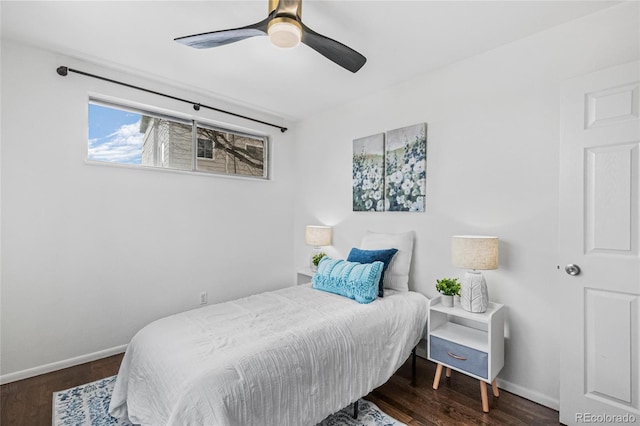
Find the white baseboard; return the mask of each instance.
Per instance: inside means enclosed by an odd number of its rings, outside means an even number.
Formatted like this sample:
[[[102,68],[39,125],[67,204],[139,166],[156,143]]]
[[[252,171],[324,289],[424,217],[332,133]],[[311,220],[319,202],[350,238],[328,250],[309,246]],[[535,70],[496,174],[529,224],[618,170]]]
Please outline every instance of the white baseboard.
[[[74,366],[93,361],[104,358],[124,352],[127,348],[127,344],[122,345],[103,350],[56,362],[0,376],[0,385],[25,379],[39,375]]]
[[[498,378],[496,380],[498,387],[514,394],[532,401],[557,411],[559,410],[559,400],[523,387]]]

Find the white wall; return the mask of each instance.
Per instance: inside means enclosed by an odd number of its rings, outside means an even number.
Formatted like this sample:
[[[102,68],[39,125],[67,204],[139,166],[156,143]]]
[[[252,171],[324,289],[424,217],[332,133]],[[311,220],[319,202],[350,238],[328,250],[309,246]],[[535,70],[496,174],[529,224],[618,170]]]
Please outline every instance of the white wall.
[[[513,43],[430,73],[309,119],[296,126],[300,147],[297,153],[298,174],[295,225],[296,261],[299,266],[306,265],[309,248],[304,245],[304,225],[309,224],[334,225],[334,246],[330,248],[332,255],[347,256],[350,247],[357,246],[364,230],[392,232],[415,230],[417,235],[410,288],[435,297],[435,280],[445,276],[462,276],[463,272],[453,267],[450,260],[450,237],[456,234],[487,234],[500,236],[500,269],[485,272],[491,299],[509,307],[505,366],[499,377],[499,385],[548,406],[557,408],[559,395],[559,343],[564,301],[554,295],[559,279],[557,248],[560,121],[559,106],[560,83],[565,79],[636,59],[640,56],[639,14],[637,1],[618,6]],[[428,122],[426,213],[367,213],[351,211],[351,161],[353,139],[421,122]]]
[[[54,72],[60,64],[122,80],[157,90],[280,124],[282,120],[179,88],[5,41],[2,45],[2,195],[1,375],[5,381],[119,350],[144,324],[165,315],[197,307],[199,292],[208,291],[209,304],[293,284],[292,173],[292,136],[269,127],[201,109],[198,117],[271,135],[273,181],[260,181],[86,164],[87,138],[87,103],[89,94],[98,94],[159,107],[182,114],[193,115],[192,106],[75,74],[62,78]]]

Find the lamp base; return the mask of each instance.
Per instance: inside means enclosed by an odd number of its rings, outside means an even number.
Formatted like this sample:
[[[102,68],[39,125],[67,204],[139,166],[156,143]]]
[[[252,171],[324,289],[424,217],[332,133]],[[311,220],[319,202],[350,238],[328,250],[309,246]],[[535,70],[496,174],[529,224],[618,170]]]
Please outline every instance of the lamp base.
[[[488,291],[485,279],[481,273],[476,271],[467,271],[463,279],[460,295],[460,300],[461,306],[464,310],[475,313],[481,313],[487,310],[489,302]]]

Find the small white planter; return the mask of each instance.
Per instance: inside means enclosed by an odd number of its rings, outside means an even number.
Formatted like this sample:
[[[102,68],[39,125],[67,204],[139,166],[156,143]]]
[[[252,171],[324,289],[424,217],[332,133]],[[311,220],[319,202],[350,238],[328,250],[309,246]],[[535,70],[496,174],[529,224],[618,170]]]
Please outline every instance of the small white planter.
[[[453,307],[454,305],[454,296],[448,295],[441,295],[441,302],[443,306],[448,307]]]

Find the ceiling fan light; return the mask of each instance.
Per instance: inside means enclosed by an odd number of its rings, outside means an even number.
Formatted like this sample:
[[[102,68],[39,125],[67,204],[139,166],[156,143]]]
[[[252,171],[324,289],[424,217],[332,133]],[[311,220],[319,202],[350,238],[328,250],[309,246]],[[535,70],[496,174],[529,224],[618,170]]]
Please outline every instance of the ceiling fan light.
[[[301,29],[298,23],[292,20],[286,19],[288,20],[274,21],[271,22],[268,28],[268,33],[271,43],[280,48],[291,48],[295,47],[300,43],[302,34]]]

